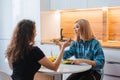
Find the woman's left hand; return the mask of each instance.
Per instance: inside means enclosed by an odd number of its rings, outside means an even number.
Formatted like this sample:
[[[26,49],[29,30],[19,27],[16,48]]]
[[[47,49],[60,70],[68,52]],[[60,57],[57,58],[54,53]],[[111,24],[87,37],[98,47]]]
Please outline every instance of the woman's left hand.
[[[79,64],[83,63],[83,59],[76,59],[71,63],[74,64]]]

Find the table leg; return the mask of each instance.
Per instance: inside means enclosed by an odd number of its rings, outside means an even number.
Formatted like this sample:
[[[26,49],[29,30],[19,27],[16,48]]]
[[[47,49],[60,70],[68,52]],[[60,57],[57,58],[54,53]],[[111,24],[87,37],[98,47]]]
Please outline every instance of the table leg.
[[[61,74],[55,74],[54,76],[54,80],[63,80],[62,77],[63,79],[63,75]]]

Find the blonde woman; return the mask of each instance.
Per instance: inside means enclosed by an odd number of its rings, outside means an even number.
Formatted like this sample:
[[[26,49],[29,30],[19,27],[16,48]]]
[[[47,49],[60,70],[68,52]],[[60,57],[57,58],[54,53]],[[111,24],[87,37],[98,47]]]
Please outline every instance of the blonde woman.
[[[101,46],[99,42],[94,36],[89,24],[88,20],[82,19],[80,19],[76,21],[74,25],[75,38],[74,41],[73,40],[70,46],[69,50],[67,50],[64,52],[63,59],[67,59],[73,56],[76,58],[73,62],[73,64],[77,64],[86,63],[92,65],[92,69],[88,71],[80,73],[71,74],[67,79],[68,80],[100,80],[101,76],[101,71],[99,71],[103,68],[105,60],[104,59],[104,54]],[[61,48],[61,44],[54,40],[55,44],[59,45]]]

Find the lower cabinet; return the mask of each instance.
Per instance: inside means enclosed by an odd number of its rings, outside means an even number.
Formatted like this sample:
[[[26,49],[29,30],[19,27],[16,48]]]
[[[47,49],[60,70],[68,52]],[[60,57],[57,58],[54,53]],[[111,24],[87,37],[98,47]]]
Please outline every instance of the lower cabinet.
[[[120,80],[120,77],[115,77],[107,75],[104,75],[104,76],[103,80]]]
[[[120,80],[120,62],[110,61],[106,61],[104,68],[104,79],[102,80]]]

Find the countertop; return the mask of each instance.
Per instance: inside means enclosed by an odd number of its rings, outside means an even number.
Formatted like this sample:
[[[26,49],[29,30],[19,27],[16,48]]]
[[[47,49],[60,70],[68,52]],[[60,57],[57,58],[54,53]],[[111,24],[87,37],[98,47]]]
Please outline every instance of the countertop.
[[[101,41],[100,42],[102,46],[102,47],[111,48],[120,48],[120,41],[104,41],[106,42]]]
[[[120,48],[120,41],[100,41],[99,39],[100,44],[101,42],[102,47],[109,48]],[[53,44],[52,40],[48,39],[44,40],[43,41],[42,39],[41,44]]]

